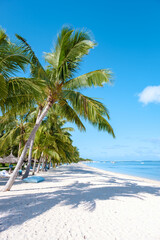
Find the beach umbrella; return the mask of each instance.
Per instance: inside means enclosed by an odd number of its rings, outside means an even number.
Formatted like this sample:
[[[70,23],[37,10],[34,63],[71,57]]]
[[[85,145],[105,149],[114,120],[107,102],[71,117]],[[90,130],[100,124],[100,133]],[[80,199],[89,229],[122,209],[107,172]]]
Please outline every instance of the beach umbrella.
[[[2,158],[0,158],[0,163],[6,163],[10,164],[13,163],[11,164],[16,163],[18,162],[18,158],[16,157],[11,153],[9,156]]]

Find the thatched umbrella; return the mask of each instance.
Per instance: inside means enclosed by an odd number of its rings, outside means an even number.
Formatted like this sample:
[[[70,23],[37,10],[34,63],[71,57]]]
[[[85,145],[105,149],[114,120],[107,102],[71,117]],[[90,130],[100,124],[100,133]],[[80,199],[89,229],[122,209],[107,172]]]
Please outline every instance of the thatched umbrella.
[[[8,156],[3,158],[0,158],[0,163],[6,163],[10,164],[17,163],[18,162],[18,158],[16,158],[12,153]]]

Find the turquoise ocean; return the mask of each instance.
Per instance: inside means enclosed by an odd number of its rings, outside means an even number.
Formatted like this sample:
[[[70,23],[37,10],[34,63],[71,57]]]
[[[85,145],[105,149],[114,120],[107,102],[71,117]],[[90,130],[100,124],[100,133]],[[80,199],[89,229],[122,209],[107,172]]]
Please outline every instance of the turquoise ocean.
[[[156,180],[160,181],[160,161],[94,161],[90,162],[85,162],[86,165],[100,169],[117,173],[120,173],[134,176]]]

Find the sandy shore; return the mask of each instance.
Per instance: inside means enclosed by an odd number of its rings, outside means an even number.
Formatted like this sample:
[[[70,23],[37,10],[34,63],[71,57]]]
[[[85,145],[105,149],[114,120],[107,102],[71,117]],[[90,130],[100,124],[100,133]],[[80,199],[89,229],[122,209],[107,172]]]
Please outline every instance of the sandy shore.
[[[0,192],[0,240],[8,240],[12,239],[17,240],[42,240],[81,240],[85,239],[90,240],[160,240],[160,182],[152,181],[124,175],[111,173],[86,166],[80,163],[67,166],[61,166],[60,168],[41,174],[45,177],[45,181],[37,184],[24,183],[20,180],[17,180],[10,192]],[[4,180],[0,179],[1,186],[5,184]]]

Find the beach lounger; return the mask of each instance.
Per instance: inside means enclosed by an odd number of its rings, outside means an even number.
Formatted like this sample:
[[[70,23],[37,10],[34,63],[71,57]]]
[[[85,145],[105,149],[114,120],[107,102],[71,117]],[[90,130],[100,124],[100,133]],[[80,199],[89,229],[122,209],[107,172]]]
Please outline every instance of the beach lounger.
[[[2,170],[4,171],[0,171],[0,177],[10,177],[10,176],[6,170]]]
[[[31,176],[29,177],[28,177],[22,180],[25,182],[28,183],[37,183],[41,182],[45,180],[43,177],[37,176]]]

